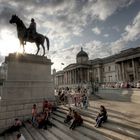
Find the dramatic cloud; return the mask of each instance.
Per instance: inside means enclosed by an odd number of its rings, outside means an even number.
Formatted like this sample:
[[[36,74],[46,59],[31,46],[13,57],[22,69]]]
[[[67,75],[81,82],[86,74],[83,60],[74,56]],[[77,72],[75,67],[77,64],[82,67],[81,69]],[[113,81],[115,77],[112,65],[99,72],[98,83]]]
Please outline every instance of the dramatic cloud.
[[[109,37],[109,34],[104,34],[104,37]]]
[[[93,32],[98,35],[102,32],[101,31],[98,27],[96,27],[92,29]]]
[[[138,13],[134,19],[132,23],[132,24],[126,26],[125,31],[125,33],[123,35],[123,39],[126,41],[132,41],[136,40],[140,38],[140,12],[138,12]]]
[[[100,20],[104,20],[108,17],[112,15],[115,11],[124,7],[126,7],[130,5],[135,1],[133,0],[91,0],[89,1],[88,2],[86,7],[84,7],[85,14],[86,13],[88,15],[92,18],[98,18]]]
[[[125,32],[123,32],[120,39],[116,40],[116,41],[111,43],[111,47],[114,54],[115,53],[123,49],[124,49],[125,46],[130,42],[134,41],[138,39],[140,39],[140,12],[138,12],[138,13],[134,19],[133,18],[132,24],[126,26],[125,28]]]
[[[137,39],[140,39],[140,12],[138,12],[138,13],[134,19],[133,18],[132,24],[128,25],[125,27],[125,31],[122,33],[121,38],[120,38],[114,42],[110,43],[103,43],[100,41],[92,41],[85,44],[84,45],[84,50],[87,52],[89,52],[89,57],[90,59],[101,58],[112,55],[113,54],[117,53],[123,49],[130,41],[133,41]],[[62,50],[61,53],[60,52],[58,56],[62,59],[61,60],[60,62],[67,62],[66,65],[67,65],[76,61],[76,58],[73,56],[76,56],[77,52],[79,52],[82,45],[83,44],[76,44],[78,45],[73,45],[67,49]],[[108,37],[110,35],[106,34],[104,36]],[[61,56],[64,54],[67,54],[62,58]],[[69,56],[70,57],[65,57],[65,56]],[[95,27],[94,29],[96,29]],[[136,45],[135,47],[137,47]],[[71,55],[72,54],[74,55]]]
[[[88,52],[91,59],[97,57],[101,57],[109,55],[117,50],[124,47],[117,47],[125,44],[129,41],[133,41],[139,38],[139,30],[135,31],[139,26],[138,21],[139,23],[139,16],[135,18],[131,25],[126,26],[124,33],[122,33],[121,37],[114,42],[105,42],[99,39],[103,38],[107,39],[111,37],[110,33],[104,31],[106,27],[99,28],[98,23],[104,24],[109,18],[121,11],[123,8],[127,8],[135,2],[135,0],[66,0],[11,0],[0,0],[0,51],[2,55],[6,55],[11,52],[17,51],[19,47],[18,45],[19,43],[17,39],[16,29],[15,26],[9,24],[9,20],[12,14],[17,14],[24,22],[27,28],[29,26],[30,20],[33,16],[37,24],[37,31],[40,33],[45,35],[49,37],[51,46],[50,47],[50,52],[47,52],[47,57],[51,58],[54,63],[53,68],[62,69],[61,63],[64,62],[66,67],[67,63],[68,64],[75,62],[75,57],[81,46]],[[35,53],[36,49],[35,45],[30,45],[29,43],[29,48],[27,45],[25,48],[27,53]],[[8,45],[7,38],[12,45],[13,43],[12,48]],[[115,31],[119,28],[115,26],[113,28]],[[94,38],[98,36],[100,38]],[[84,46],[82,45],[84,42]]]

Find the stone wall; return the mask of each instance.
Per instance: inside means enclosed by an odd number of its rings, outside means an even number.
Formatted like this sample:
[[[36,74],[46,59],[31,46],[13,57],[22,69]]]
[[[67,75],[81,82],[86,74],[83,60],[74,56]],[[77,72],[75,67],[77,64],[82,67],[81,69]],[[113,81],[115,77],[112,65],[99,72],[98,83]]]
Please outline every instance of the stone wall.
[[[99,90],[97,94],[101,97],[108,100],[120,101],[127,102],[139,103],[140,105],[140,89],[131,88],[125,89],[121,88],[115,89],[117,88],[99,88]]]
[[[0,129],[7,128],[7,127],[12,125],[13,123],[15,118],[21,118],[19,119],[24,120],[28,118],[31,118],[31,111],[33,104],[37,104],[38,111],[41,111],[42,109],[42,100],[37,100],[38,99],[34,100],[10,100],[12,101],[2,100],[0,102]]]

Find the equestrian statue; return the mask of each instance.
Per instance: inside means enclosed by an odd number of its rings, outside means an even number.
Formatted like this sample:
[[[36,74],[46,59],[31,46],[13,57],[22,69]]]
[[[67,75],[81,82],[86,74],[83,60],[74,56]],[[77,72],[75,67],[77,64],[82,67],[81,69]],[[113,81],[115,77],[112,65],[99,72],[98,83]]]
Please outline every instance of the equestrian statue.
[[[48,37],[45,36],[36,32],[36,24],[34,19],[32,17],[31,22],[31,23],[29,27],[30,28],[26,28],[26,27],[23,22],[18,16],[14,15],[13,14],[9,22],[12,24],[15,23],[17,27],[17,33],[20,43],[23,47],[23,53],[25,53],[25,49],[24,46],[26,43],[27,42],[35,43],[37,47],[37,51],[36,54],[37,56],[40,49],[40,45],[42,46],[43,50],[43,57],[45,54],[45,48],[44,43],[46,38],[47,48],[48,51],[49,49],[49,41]]]

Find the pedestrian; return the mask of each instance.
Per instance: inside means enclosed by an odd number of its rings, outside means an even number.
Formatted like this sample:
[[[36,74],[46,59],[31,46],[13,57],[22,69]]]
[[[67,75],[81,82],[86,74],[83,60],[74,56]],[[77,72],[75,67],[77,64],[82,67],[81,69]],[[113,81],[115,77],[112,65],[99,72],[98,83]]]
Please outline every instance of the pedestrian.
[[[36,104],[34,104],[32,108],[32,124],[34,125],[36,121],[37,109]]]

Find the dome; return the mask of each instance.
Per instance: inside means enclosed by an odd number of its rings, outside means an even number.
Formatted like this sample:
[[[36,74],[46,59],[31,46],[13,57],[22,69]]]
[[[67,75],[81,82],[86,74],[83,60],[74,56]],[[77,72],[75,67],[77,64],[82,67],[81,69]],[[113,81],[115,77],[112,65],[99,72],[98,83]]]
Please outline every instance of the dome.
[[[83,48],[81,46],[81,50],[77,55],[77,57],[88,57],[88,55],[84,50],[83,52]]]
[[[77,54],[76,59],[77,63],[82,64],[84,64],[88,62],[88,55],[85,51],[84,52],[82,47],[81,46],[81,51]]]

